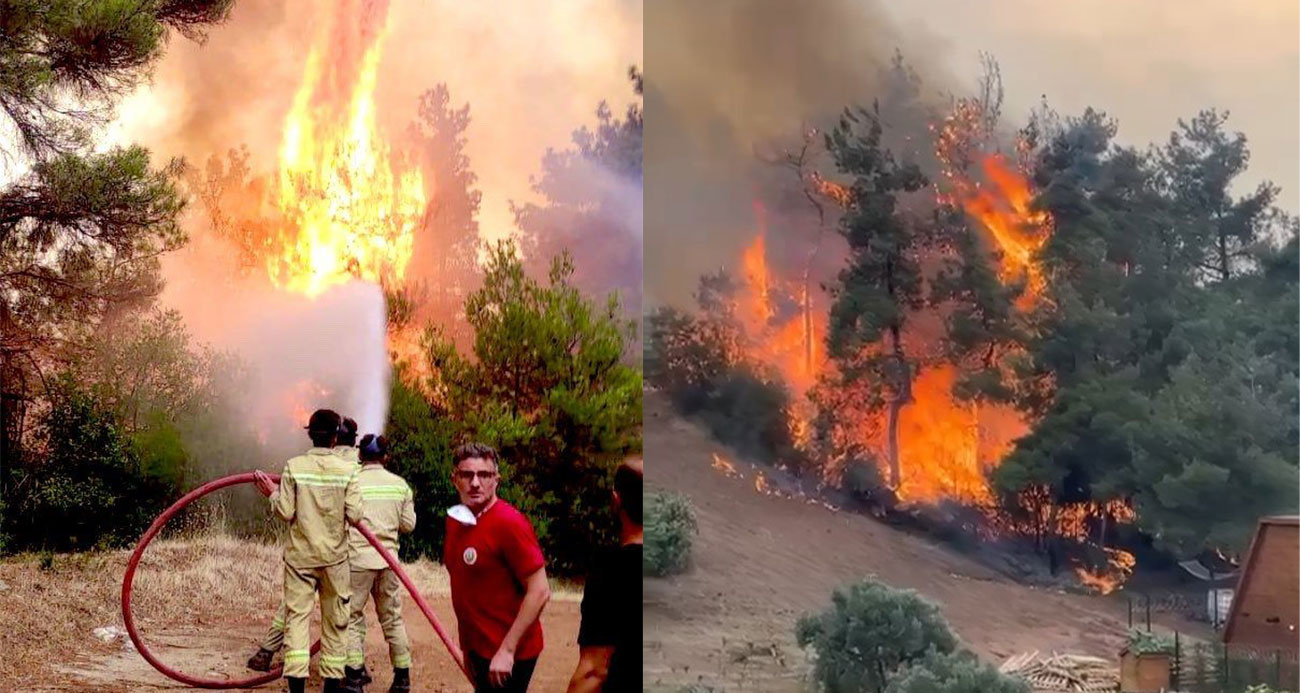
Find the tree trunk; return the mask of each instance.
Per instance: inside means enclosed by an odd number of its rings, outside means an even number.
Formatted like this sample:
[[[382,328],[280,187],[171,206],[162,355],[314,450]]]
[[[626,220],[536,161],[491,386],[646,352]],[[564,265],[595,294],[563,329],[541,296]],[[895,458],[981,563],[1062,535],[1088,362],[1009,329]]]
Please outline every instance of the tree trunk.
[[[803,286],[803,299],[802,303],[804,347],[804,372],[811,377],[814,373],[813,336],[810,289],[809,284],[810,268],[805,270]]]
[[[1227,246],[1226,235],[1221,232],[1218,235],[1219,267],[1222,281],[1226,281],[1230,278],[1229,255]]]
[[[901,483],[901,473],[898,444],[898,425],[899,415],[903,405],[901,398],[896,398],[890,403],[888,438],[888,447],[890,476],[889,485],[891,489],[897,491]]]
[[[890,333],[895,364],[895,395],[890,404],[888,428],[888,449],[890,473],[889,487],[897,492],[901,484],[901,470],[898,429],[901,410],[911,402],[911,375],[902,346],[900,328],[896,325],[890,328]]]

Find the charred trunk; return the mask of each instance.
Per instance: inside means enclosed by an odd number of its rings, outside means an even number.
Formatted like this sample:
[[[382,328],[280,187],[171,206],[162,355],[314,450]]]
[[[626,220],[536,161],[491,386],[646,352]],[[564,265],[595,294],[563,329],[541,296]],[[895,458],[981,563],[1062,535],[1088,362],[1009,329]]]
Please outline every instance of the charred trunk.
[[[901,329],[897,324],[890,327],[893,357],[893,379],[894,396],[890,404],[888,427],[888,450],[890,473],[889,485],[896,493],[901,484],[901,469],[898,433],[899,422],[902,409],[911,402],[911,372],[903,348],[901,338]]]

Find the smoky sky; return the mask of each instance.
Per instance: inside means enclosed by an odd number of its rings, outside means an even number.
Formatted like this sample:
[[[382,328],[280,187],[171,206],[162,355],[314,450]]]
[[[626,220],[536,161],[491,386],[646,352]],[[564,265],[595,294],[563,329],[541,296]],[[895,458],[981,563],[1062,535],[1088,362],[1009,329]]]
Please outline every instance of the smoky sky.
[[[809,124],[826,127],[845,106],[868,105],[881,94],[880,75],[897,49],[919,74],[926,98],[942,109],[952,97],[972,94],[981,69],[980,52],[990,54],[999,64],[1005,91],[1002,128],[1019,128],[1042,98],[1063,116],[1075,116],[1091,105],[1119,120],[1118,143],[1142,147],[1165,142],[1178,121],[1206,108],[1231,111],[1229,127],[1246,133],[1252,146],[1251,169],[1236,186],[1242,194],[1267,178],[1282,186],[1280,206],[1297,213],[1297,85],[1297,4],[1254,2],[1127,3],[1115,0],[1071,6],[1030,0],[904,2],[861,0],[715,0],[707,3],[661,0],[646,5],[645,280],[646,306],[689,303],[701,274],[734,264],[757,230],[753,204],[772,172],[756,158],[756,150],[794,138]],[[894,123],[894,127],[917,128],[920,123]]]
[[[856,0],[824,0],[796,3],[779,0],[720,0],[706,3],[668,0],[646,4],[645,249],[646,306],[688,303],[699,276],[734,261],[756,232],[754,201],[774,170],[760,161],[761,149],[774,142],[796,140],[807,126],[826,127],[848,106],[867,106],[880,90],[880,77],[897,51],[922,75],[927,92],[936,98],[952,84],[922,32],[905,37],[875,3]],[[898,123],[899,128],[924,127],[923,123]]]

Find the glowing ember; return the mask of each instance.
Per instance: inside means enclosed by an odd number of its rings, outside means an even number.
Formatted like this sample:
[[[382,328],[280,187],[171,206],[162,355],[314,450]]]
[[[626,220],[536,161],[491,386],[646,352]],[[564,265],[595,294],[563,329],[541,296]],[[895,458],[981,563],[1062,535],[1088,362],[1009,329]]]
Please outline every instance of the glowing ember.
[[[1092,572],[1080,566],[1075,568],[1075,572],[1082,584],[1104,595],[1109,594],[1120,588],[1131,574],[1136,562],[1134,557],[1131,553],[1118,549],[1104,548],[1107,558],[1107,565],[1105,570],[1097,572]]]
[[[317,295],[330,286],[355,278],[387,284],[402,281],[413,250],[415,229],[425,208],[424,180],[417,169],[394,172],[390,148],[379,135],[375,121],[374,90],[387,29],[382,27],[364,39],[359,63],[345,54],[353,41],[339,40],[337,33],[322,33],[310,52],[302,80],[284,125],[279,164],[278,206],[284,222],[274,237],[267,239],[267,269],[274,284],[306,295]],[[335,16],[336,31],[343,31],[354,18]]]
[[[714,452],[712,468],[722,471],[727,477],[741,477],[739,473],[731,463],[719,455]]]

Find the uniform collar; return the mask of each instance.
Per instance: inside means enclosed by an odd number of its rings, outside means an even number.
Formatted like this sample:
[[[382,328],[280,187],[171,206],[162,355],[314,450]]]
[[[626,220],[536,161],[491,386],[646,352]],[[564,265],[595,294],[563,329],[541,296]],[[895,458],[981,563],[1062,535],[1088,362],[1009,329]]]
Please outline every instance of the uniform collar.
[[[308,452],[308,454],[317,455],[333,455],[335,451],[331,448],[323,447],[312,447]]]

